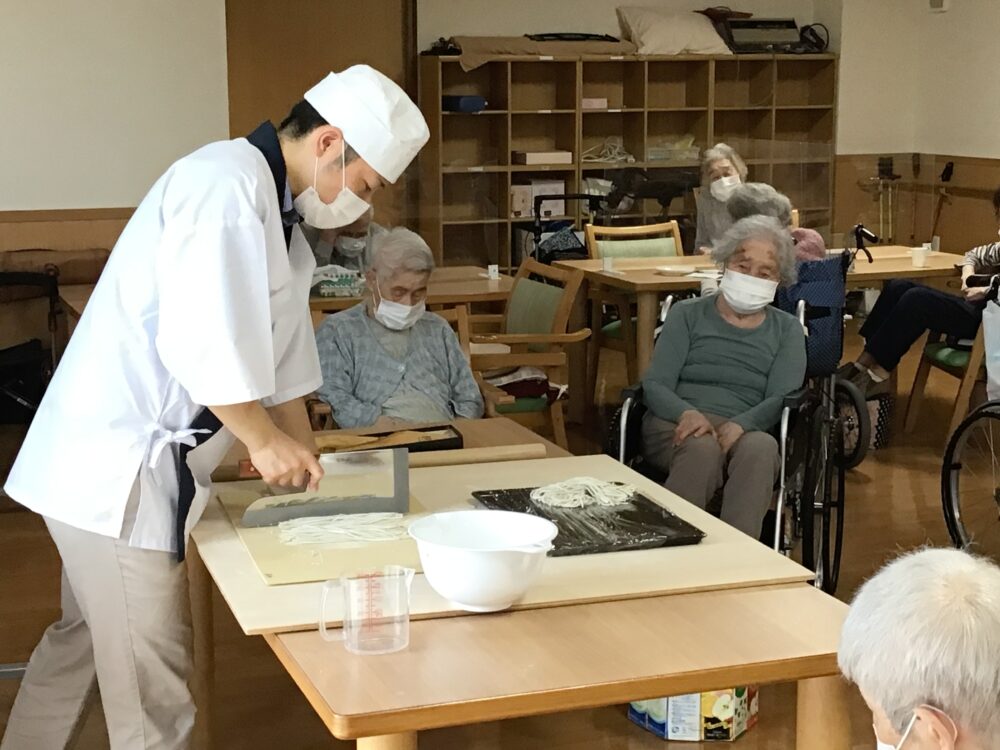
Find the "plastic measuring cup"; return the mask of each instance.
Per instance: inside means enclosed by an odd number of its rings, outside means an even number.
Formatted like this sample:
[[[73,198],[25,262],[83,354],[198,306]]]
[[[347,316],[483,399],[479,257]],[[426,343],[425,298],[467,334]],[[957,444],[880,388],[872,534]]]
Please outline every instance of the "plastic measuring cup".
[[[319,624],[322,638],[328,641],[343,640],[346,649],[352,653],[367,655],[391,653],[406,648],[409,642],[409,593],[415,570],[391,564],[375,571],[342,576],[339,580],[326,581],[322,589]],[[339,632],[326,627],[327,604],[330,593],[339,587],[342,595],[343,630]]]

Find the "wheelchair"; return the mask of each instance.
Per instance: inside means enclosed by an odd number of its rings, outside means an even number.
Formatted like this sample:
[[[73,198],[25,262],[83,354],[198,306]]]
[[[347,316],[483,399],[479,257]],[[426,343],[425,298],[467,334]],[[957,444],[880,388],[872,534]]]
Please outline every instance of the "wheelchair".
[[[796,315],[807,334],[807,372],[804,386],[786,397],[774,435],[779,444],[780,470],[772,519],[773,531],[760,539],[787,556],[800,546],[802,564],[815,572],[815,585],[831,594],[837,589],[843,544],[846,471],[864,460],[870,438],[870,422],[863,394],[852,384],[835,376],[843,346],[843,313],[846,297],[846,273],[857,252],[844,251],[843,255],[800,264],[798,284],[780,291],[776,306]],[[644,461],[641,450],[641,426],[646,410],[640,383],[623,391],[623,403],[611,424],[608,452],[625,464],[660,483],[665,479]],[[659,333],[676,298],[668,297],[661,305]]]
[[[997,455],[1000,450],[1000,400],[991,400],[981,405],[970,413],[950,438],[945,451],[941,476],[941,487],[943,511],[949,533],[955,546],[1000,561],[1000,462]],[[985,304],[997,304],[1000,275],[972,275],[966,283],[970,286],[989,286]]]

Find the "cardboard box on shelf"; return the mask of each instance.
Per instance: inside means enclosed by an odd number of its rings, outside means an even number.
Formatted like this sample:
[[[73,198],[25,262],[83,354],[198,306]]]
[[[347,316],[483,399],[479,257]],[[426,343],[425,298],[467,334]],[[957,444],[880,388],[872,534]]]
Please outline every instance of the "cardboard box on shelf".
[[[533,212],[532,189],[530,185],[516,185],[511,185],[510,192],[511,217],[515,218],[522,218],[531,217]]]
[[[662,739],[674,741],[724,741],[731,742],[756,725],[758,720],[758,690],[756,686],[742,687],[631,703],[628,710],[629,719]]]
[[[532,191],[532,206],[536,197],[550,195],[562,195],[566,193],[565,181],[561,180],[535,178],[529,180]],[[541,213],[543,217],[563,216],[566,212],[566,205],[564,199],[544,200],[541,205]]]
[[[553,151],[512,151],[512,163],[522,165],[538,165],[569,164],[573,164],[573,155],[572,151],[557,150]]]

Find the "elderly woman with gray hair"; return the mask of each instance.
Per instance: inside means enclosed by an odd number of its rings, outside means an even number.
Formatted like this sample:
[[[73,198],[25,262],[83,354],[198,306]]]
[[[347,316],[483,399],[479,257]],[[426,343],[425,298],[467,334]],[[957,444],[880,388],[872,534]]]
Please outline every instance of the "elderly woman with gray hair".
[[[713,246],[733,223],[726,204],[735,188],[746,180],[748,172],[745,162],[734,149],[724,143],[719,143],[704,152],[701,165],[702,187],[696,202],[697,213],[695,246],[702,254],[708,254]]]
[[[417,233],[398,227],[375,238],[372,269],[366,273],[368,292],[365,299],[355,307],[327,318],[317,331],[317,343],[324,383],[317,393],[329,404],[338,427],[349,428],[443,421],[457,417],[478,418],[484,413],[481,394],[455,333],[441,317],[426,311],[425,302],[429,280],[434,263],[430,249]]]
[[[794,317],[770,305],[779,286],[795,282],[795,256],[788,231],[772,218],[757,216],[739,220],[721,237],[712,254],[723,270],[719,294],[679,302],[669,313],[650,365],[642,381],[648,410],[642,428],[644,458],[667,475],[666,488],[704,509],[721,488],[723,520],[751,536],[759,537],[762,520],[769,506],[779,466],[778,445],[768,431],[777,423],[785,396],[802,385],[807,362],[802,327]]]
[[[1000,568],[988,560],[957,550],[927,549],[904,556],[888,565],[862,586],[853,601],[843,627],[839,652],[839,666],[846,677],[857,685],[871,711],[878,750],[999,750],[1000,742]]]
[[[784,226],[790,226],[792,221],[792,205],[789,198],[768,184],[751,182],[737,186],[732,192],[726,205],[733,222],[754,215],[771,216]],[[824,259],[827,255],[825,243],[821,235],[812,228],[790,228],[797,259],[803,261]]]

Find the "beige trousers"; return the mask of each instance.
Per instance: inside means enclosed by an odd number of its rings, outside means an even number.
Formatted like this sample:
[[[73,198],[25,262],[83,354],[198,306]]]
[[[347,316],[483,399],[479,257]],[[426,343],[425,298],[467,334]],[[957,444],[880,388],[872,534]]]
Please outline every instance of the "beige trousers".
[[[48,628],[33,653],[13,707],[0,750],[60,750],[71,747],[96,682],[100,692],[112,750],[178,750],[188,747],[196,713],[187,683],[192,673],[190,607],[185,566],[169,553],[131,548],[125,539],[105,538],[46,518],[48,528],[63,561],[62,619]]]

